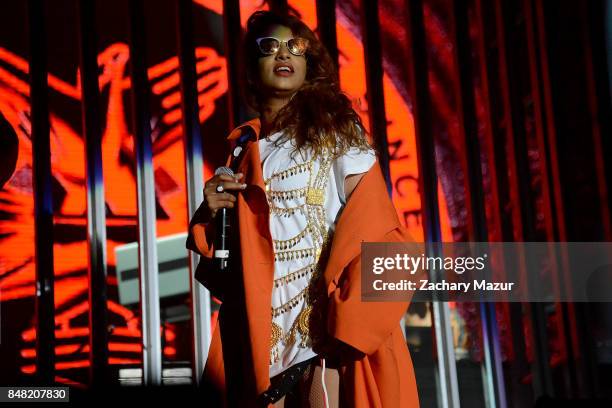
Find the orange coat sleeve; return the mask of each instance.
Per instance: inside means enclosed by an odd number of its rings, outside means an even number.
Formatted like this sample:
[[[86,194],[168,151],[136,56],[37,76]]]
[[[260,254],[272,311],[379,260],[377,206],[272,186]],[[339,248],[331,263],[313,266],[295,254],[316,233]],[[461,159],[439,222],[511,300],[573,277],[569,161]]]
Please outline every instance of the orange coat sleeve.
[[[224,293],[224,280],[222,274],[218,274],[214,266],[214,252],[215,224],[210,216],[210,213],[205,199],[200,205],[190,220],[188,230],[188,234],[185,247],[201,255],[194,276],[194,278],[208,289],[212,295],[222,301]],[[229,155],[226,161],[226,166],[230,166],[231,158]]]
[[[217,274],[214,265],[214,250],[215,224],[212,220],[200,217],[207,211],[206,204],[203,202],[195,213],[190,222],[186,244],[187,248],[199,254],[200,258],[194,274],[194,278],[208,289],[212,295],[222,301],[224,296],[224,283],[222,279],[222,274]]]
[[[401,302],[383,302],[361,301],[361,256],[359,255],[348,264],[341,276],[337,286],[330,296],[327,313],[327,325],[328,333],[336,339],[367,355],[374,353],[385,341],[400,324],[400,320],[406,312],[410,302],[409,298]],[[386,234],[383,242],[401,242],[412,241],[411,237],[405,228],[401,226]]]

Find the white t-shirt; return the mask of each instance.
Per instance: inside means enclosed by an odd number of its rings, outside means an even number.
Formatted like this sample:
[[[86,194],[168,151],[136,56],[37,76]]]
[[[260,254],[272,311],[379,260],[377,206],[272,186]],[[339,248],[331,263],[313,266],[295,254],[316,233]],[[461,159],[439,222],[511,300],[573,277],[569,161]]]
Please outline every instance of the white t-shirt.
[[[359,174],[368,171],[375,162],[375,154],[372,148],[366,152],[354,147],[333,161],[330,155],[313,159],[312,151],[298,152],[290,157],[294,144],[293,140],[286,140],[282,146],[276,147],[273,143],[283,132],[278,132],[258,140],[263,174],[270,211],[270,231],[274,243],[275,263],[271,304],[272,308],[272,346],[270,360],[270,377],[276,375],[293,365],[314,357],[308,332],[308,316],[310,308],[307,297],[309,283],[315,269],[324,242],[331,238],[339,212],[346,203],[344,180],[349,174]]]

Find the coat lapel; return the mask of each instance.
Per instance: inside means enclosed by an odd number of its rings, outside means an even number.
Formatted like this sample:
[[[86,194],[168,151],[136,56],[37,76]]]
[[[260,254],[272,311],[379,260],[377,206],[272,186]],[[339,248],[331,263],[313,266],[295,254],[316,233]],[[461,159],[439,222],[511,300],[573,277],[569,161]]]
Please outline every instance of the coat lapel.
[[[261,122],[259,118],[254,118],[240,125],[233,129],[227,137],[228,140],[236,140],[249,128],[253,130],[256,139],[258,139],[261,127]]]
[[[244,373],[253,387],[247,387],[258,395],[265,391],[270,385],[269,374],[269,364],[271,329],[272,320],[270,310],[270,306],[274,273],[274,262],[273,245],[269,227],[269,208],[266,197],[262,172],[258,139],[260,128],[260,119],[256,118],[234,129],[228,137],[233,148],[237,139],[250,127],[254,135],[244,146],[236,171],[245,174],[244,181],[247,185],[246,189],[238,192],[236,204],[242,265],[242,275],[247,332],[238,335],[248,336],[248,344],[244,351],[250,354],[246,368],[250,372]]]
[[[266,197],[260,155],[259,145],[258,141],[260,129],[260,122],[259,118],[255,118],[241,125],[232,131],[228,137],[232,145],[245,132],[247,128],[251,128],[253,136],[244,146],[238,165],[236,169],[236,173],[244,173],[244,178],[243,182],[247,184],[247,188],[243,191],[238,191],[238,205],[243,204],[242,210],[247,210],[247,213],[240,211],[238,212],[243,216],[248,213],[259,220],[256,231],[249,231],[249,233],[255,233],[265,240],[269,242],[270,250],[263,254],[253,254],[263,262],[268,262],[273,261],[273,252],[271,258],[272,242],[269,230],[269,208]],[[272,279],[273,275],[269,277]]]
[[[261,123],[259,118],[255,118],[234,129],[227,138],[230,142],[232,149],[236,145],[236,141],[250,128],[252,136],[249,138],[240,154],[238,166],[235,173],[243,173],[245,176],[244,181],[248,186],[245,191],[240,191],[238,195],[244,195],[245,200],[249,203],[249,207],[254,213],[259,214],[263,212],[270,212],[265,195],[265,188],[262,171],[258,139],[260,133]]]

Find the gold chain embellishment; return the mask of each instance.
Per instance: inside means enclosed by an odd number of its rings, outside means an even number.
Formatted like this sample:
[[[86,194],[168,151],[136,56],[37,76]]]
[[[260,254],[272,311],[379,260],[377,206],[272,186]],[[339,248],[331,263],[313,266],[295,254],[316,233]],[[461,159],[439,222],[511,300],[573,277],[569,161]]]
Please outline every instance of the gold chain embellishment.
[[[306,200],[307,204],[312,205],[322,206],[324,203],[324,189],[309,188],[307,193]]]
[[[294,213],[298,211],[304,214],[304,208],[306,204],[305,203],[294,207],[284,207],[270,206],[270,213],[273,214],[286,217],[292,216]]]
[[[310,319],[313,309],[310,298],[310,290],[313,284],[320,276],[323,270],[315,263],[310,265],[313,273],[307,286],[297,295],[279,308],[271,308],[272,318],[275,318],[297,306],[303,297],[306,305],[293,322],[289,330],[285,333],[279,324],[272,322],[271,348],[270,355],[270,365],[276,363],[280,357],[279,346],[281,342],[286,346],[295,343],[298,333],[300,337],[299,347],[303,348],[310,347],[311,342],[310,333]]]
[[[305,258],[311,256],[318,256],[320,252],[320,248],[314,247],[299,249],[295,250],[279,251],[274,254],[275,261],[285,261]]]
[[[315,268],[315,264],[314,262],[304,267],[299,269],[295,271],[274,280],[274,287],[278,287],[284,284],[287,284],[295,280],[303,277],[312,274]]]
[[[310,232],[313,238],[314,244],[321,247],[326,240],[328,234],[326,220],[326,211],[324,206],[307,206],[308,213],[307,214],[307,222],[311,227]]]
[[[314,214],[310,207],[306,206],[307,214],[307,225],[297,234],[289,239],[281,240],[273,239],[273,243],[274,251],[278,251],[287,250],[296,246],[309,232],[315,239],[315,244],[319,240],[324,240],[327,234],[325,226],[325,211],[324,207],[320,206],[315,207]]]
[[[275,251],[286,250],[291,248],[298,244],[306,235],[309,230],[312,230],[312,226],[308,222],[306,227],[301,231],[293,237],[285,240],[277,240],[273,239],[273,245]]]
[[[277,362],[280,358],[279,347],[278,348],[280,342],[286,345],[292,344],[295,342],[298,332],[301,338],[299,345],[300,347],[304,348],[308,347],[310,342],[309,331],[309,321],[312,308],[311,306],[307,306],[298,316],[287,333],[283,333],[282,328],[277,324],[273,322],[272,325],[271,348],[270,365]]]
[[[298,334],[300,335],[300,340],[299,347],[305,348],[309,346],[310,341],[309,322],[313,306],[307,305],[300,313],[293,323],[290,329],[285,334],[279,325],[273,322],[272,326],[271,347],[270,364],[276,363],[280,359],[279,347],[278,347],[281,342],[286,346],[295,342]]]
[[[306,203],[310,205],[323,206],[325,199],[325,192],[324,185],[327,180],[327,175],[331,166],[331,158],[328,156],[324,156],[320,165],[317,175],[313,184],[311,186],[312,172],[310,172],[307,186],[308,190],[306,194]]]
[[[319,171],[313,184],[313,188],[324,189],[326,183],[328,178],[329,171],[333,162],[331,156],[327,155],[322,157],[322,159]]]
[[[271,308],[272,318],[277,317],[300,305],[303,299],[306,304],[287,332],[283,334],[283,328],[276,323],[272,322],[272,331],[270,364],[277,362],[280,357],[279,348],[281,342],[286,345],[294,344],[299,334],[300,338],[299,347],[305,348],[309,346],[310,339],[309,328],[309,321],[312,310],[309,298],[309,294],[312,282],[318,279],[321,272],[318,263],[322,250],[328,243],[328,234],[326,225],[325,196],[325,189],[333,159],[326,155],[321,161],[314,183],[312,185],[313,167],[314,158],[308,162],[309,175],[305,193],[306,199],[305,205],[307,220],[307,227],[291,239],[274,241],[275,251],[284,244],[290,248],[295,245],[304,237],[306,231],[310,232],[314,241],[314,247],[299,250],[279,251],[275,253],[275,261],[279,260],[283,261],[302,258],[308,256],[314,256],[314,262],[303,268],[275,280],[273,284],[277,287],[311,273],[309,284],[286,303],[276,308]],[[266,182],[266,194],[270,194],[270,189]],[[278,207],[270,206],[272,212]],[[292,168],[278,174],[284,173]],[[268,181],[272,179],[274,175]]]
[[[317,224],[319,226],[319,230],[321,237],[322,242],[321,247],[325,246],[328,239],[328,231],[326,225],[326,212],[325,207],[321,206],[317,206],[315,209],[316,216],[318,221]]]
[[[289,311],[299,304],[300,301],[306,297],[307,293],[308,286],[303,289],[296,295],[288,301],[280,306],[276,307],[271,307],[271,312],[273,318],[277,317]]]
[[[301,340],[299,346],[303,348],[308,346],[309,338],[309,320],[313,306],[307,305],[300,313],[293,323],[290,329],[284,337],[284,341],[285,345],[294,343],[299,332]]]
[[[293,200],[298,198],[305,197],[307,189],[306,187],[290,190],[271,190],[267,191],[269,199],[274,200]]]
[[[281,327],[280,326],[273,322],[272,324],[272,328],[271,343],[270,342],[271,347],[275,346],[278,342],[279,341],[281,340],[283,331]]]
[[[317,230],[316,225],[312,222],[311,217],[307,217],[306,225],[303,230],[299,232],[294,236],[288,239],[273,239],[272,242],[274,246],[274,251],[283,251],[292,248],[298,244],[306,235],[308,233],[312,234],[313,232]]]
[[[264,180],[264,184],[267,186],[273,179],[277,178],[282,180],[291,176],[302,173],[307,170],[311,170],[313,162],[311,159],[310,161],[301,163],[297,165],[273,174],[268,178]]]
[[[309,166],[310,171],[307,186],[302,188],[291,190],[270,190],[266,191],[271,213],[287,217],[293,215],[298,208],[302,214],[307,215],[307,227],[294,237],[286,240],[273,240],[276,251],[290,248],[294,246],[309,232],[316,236],[316,228],[314,224],[320,224],[325,221],[325,217],[320,217],[314,222],[315,218],[310,215],[310,208],[307,206],[317,206],[317,211],[321,210],[325,211],[323,207],[325,197],[324,196],[325,190],[321,188],[315,188],[311,187],[312,172],[312,166]],[[283,208],[275,206],[272,202],[274,195],[285,198],[287,193],[289,193],[289,198],[293,199],[299,196],[300,197],[306,196],[306,202],[296,207]],[[323,162],[317,174],[314,185],[321,185],[322,180],[327,181],[327,175],[331,166],[331,160],[326,157]],[[308,214],[305,213],[304,208],[305,206]],[[325,229],[322,225],[318,227]],[[313,163],[314,158],[309,163]]]
[[[308,215],[309,223],[318,226],[312,232],[317,245],[320,241],[324,242],[327,235],[326,216],[326,211],[324,205],[325,198],[324,194],[330,170],[333,163],[332,157],[327,155],[322,158],[318,173],[311,187],[309,177],[309,188],[307,202],[310,200],[310,205],[308,208]]]
[[[277,345],[282,340],[283,336],[283,332],[282,328],[278,325],[272,321],[272,328],[270,345],[271,349],[271,359],[270,364],[277,362],[279,358],[279,353]]]

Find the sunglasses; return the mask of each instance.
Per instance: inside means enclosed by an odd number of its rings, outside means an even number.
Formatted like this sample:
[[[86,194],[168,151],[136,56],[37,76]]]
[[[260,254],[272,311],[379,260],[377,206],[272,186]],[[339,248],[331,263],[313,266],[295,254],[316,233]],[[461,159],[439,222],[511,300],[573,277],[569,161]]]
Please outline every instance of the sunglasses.
[[[283,43],[285,43],[290,53],[297,56],[301,56],[305,54],[308,48],[309,42],[307,39],[299,37],[293,38],[283,41],[273,37],[262,37],[256,39],[257,44],[261,53],[265,55],[271,55],[277,53]]]

